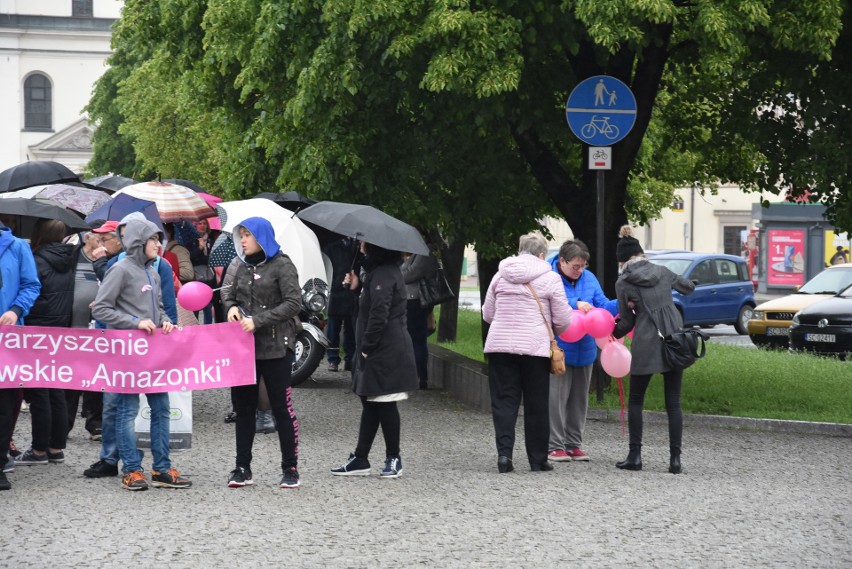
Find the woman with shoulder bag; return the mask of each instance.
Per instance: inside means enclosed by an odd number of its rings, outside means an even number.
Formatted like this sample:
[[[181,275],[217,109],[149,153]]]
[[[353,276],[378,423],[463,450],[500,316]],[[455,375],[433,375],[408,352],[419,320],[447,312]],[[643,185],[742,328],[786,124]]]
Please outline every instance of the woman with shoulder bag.
[[[430,277],[436,272],[438,265],[437,259],[432,255],[420,255],[405,253],[401,271],[406,285],[407,301],[407,328],[413,344],[420,390],[425,390],[428,386],[428,348],[427,339],[429,335],[428,318],[434,307],[422,307],[419,283],[424,278]]]
[[[483,319],[490,324],[484,350],[488,360],[492,412],[498,456],[498,473],[511,472],[516,423],[521,400],[524,404],[524,426],[527,456],[532,471],[548,471],[554,468],[548,461],[549,419],[548,407],[551,346],[553,331],[558,335],[570,326],[571,312],[561,280],[544,259],[548,244],[541,234],[534,232],[520,237],[518,255],[504,259],[489,286],[482,309]]]
[[[616,256],[623,270],[615,286],[620,315],[613,334],[618,339],[634,329],[630,375],[628,409],[629,453],[626,459],[616,464],[619,469],[638,471],[642,469],[641,451],[643,432],[643,410],[645,393],[654,373],[663,373],[665,404],[668,417],[670,446],[670,473],[679,474],[682,470],[680,459],[683,423],[680,399],[683,369],[672,369],[664,360],[661,334],[665,335],[682,327],[682,317],[672,301],[672,288],[683,294],[692,294],[695,285],[690,281],[661,266],[648,261],[640,244],[632,235],[631,226],[623,226],[620,232],[621,239],[617,243]]]

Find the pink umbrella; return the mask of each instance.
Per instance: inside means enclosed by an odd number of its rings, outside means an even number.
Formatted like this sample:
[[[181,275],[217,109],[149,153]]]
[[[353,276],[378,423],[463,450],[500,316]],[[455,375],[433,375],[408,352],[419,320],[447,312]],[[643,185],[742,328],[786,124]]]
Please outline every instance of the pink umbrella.
[[[217,204],[223,201],[223,199],[216,196],[211,195],[204,192],[197,192],[197,195],[201,196],[208,205],[215,211]],[[217,215],[217,217],[212,217],[208,219],[208,224],[211,230],[221,230],[221,222]]]
[[[195,221],[216,216],[216,211],[212,208],[195,192],[186,187],[164,182],[144,182],[125,187],[115,193],[113,197],[124,194],[140,199],[151,201],[155,203],[163,223],[182,221]]]

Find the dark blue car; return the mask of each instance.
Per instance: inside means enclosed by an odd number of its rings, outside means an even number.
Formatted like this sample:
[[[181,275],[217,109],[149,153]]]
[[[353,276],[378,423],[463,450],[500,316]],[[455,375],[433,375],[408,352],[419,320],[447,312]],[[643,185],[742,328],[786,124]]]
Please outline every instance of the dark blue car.
[[[673,300],[683,317],[685,326],[712,326],[718,324],[733,324],[738,334],[748,334],[747,324],[755,305],[753,286],[749,276],[746,262],[740,257],[731,255],[684,252],[673,252],[653,256],[649,261],[666,267],[673,272],[683,276],[696,284],[694,293],[690,295],[683,295],[673,290]]]

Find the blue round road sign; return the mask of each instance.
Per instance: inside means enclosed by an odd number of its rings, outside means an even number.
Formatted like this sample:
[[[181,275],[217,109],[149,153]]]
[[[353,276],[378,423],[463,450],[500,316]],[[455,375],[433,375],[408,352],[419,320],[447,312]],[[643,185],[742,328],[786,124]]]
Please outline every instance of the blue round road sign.
[[[635,123],[637,109],[635,97],[627,85],[618,79],[605,75],[597,75],[584,80],[575,87],[569,96],[566,107],[566,115],[569,126],[574,134],[583,142],[592,146],[609,146],[623,139],[629,132]]]

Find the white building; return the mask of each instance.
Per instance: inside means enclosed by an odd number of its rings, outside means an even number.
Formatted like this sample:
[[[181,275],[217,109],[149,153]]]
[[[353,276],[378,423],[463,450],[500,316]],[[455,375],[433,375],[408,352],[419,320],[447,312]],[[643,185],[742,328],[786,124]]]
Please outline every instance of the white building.
[[[0,0],[0,171],[28,160],[55,160],[80,173],[92,156],[90,138],[92,130],[83,111],[91,96],[94,83],[105,71],[105,60],[110,54],[111,26],[120,15],[123,0]]]

